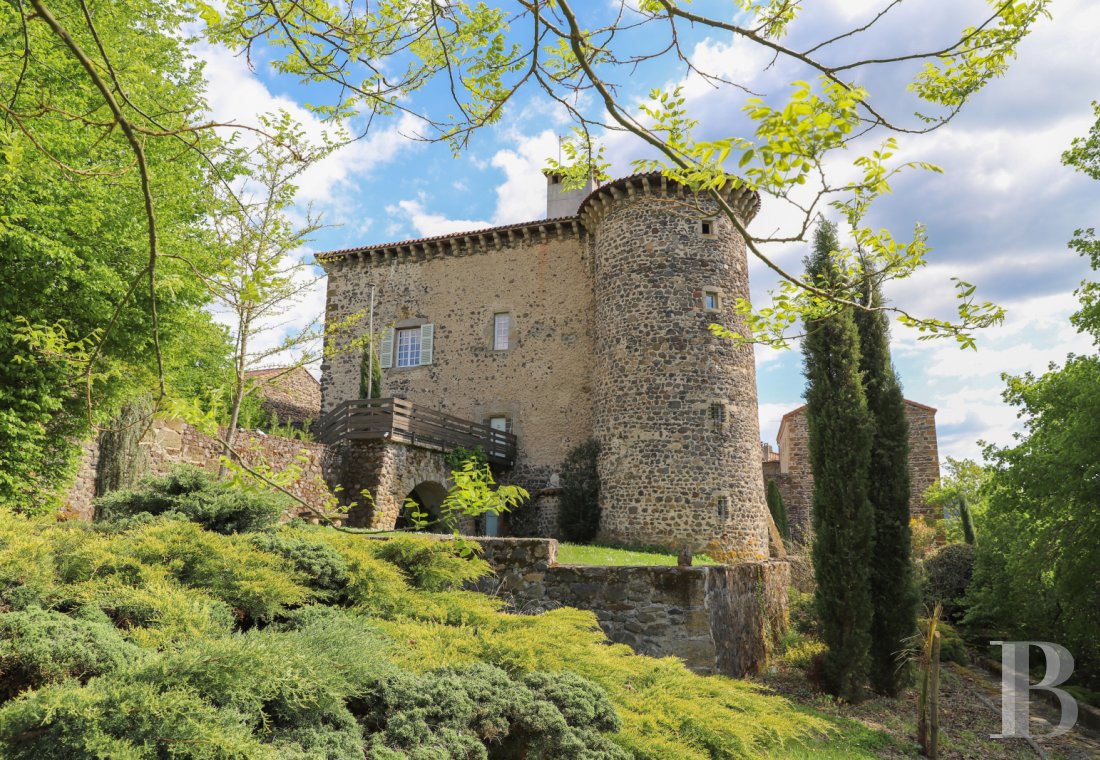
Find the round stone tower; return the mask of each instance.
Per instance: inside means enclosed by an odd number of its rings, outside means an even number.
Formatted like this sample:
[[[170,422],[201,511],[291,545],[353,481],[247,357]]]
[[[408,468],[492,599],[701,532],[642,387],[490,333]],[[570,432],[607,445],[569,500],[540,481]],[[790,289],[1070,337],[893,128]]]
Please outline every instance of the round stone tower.
[[[750,296],[744,242],[729,220],[719,215],[716,203],[654,173],[615,180],[590,194],[577,211],[591,237],[595,304],[594,435],[600,442],[601,516],[600,537],[608,541],[712,552],[727,560],[755,560],[768,558],[768,525],[762,473],[753,348],[712,336],[707,326],[716,322],[736,331],[744,328],[733,309],[736,298]],[[759,196],[744,190],[728,190],[725,199],[747,225],[759,208]]]

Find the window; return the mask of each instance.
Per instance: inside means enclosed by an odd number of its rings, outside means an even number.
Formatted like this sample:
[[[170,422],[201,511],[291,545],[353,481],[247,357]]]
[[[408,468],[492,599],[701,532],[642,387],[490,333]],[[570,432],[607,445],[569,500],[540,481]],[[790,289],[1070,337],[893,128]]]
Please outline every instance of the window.
[[[719,311],[721,307],[721,301],[719,292],[715,290],[707,290],[703,292],[703,306],[706,311]]]
[[[711,237],[714,235],[715,223],[713,219],[702,219],[704,220],[699,220],[698,231],[702,237]]]
[[[434,325],[424,323],[420,320],[407,320],[404,324],[399,322],[396,328],[386,328],[383,332],[379,350],[379,365],[381,369],[389,369],[393,367],[406,368],[432,364],[434,351]]]
[[[511,324],[510,314],[506,313],[496,313],[494,317],[493,350],[506,350],[511,346],[509,341]]]
[[[509,418],[505,416],[497,416],[489,418],[489,426],[495,430],[503,432],[510,432],[511,427]]]
[[[418,327],[411,329],[402,329],[397,331],[397,367],[409,367],[416,366],[420,363],[421,331]]]
[[[720,433],[724,428],[726,417],[726,409],[724,404],[720,403],[712,403],[710,406],[710,418],[713,430]]]
[[[721,496],[717,498],[717,512],[719,520],[724,520],[728,519],[729,513],[729,498],[725,496]]]

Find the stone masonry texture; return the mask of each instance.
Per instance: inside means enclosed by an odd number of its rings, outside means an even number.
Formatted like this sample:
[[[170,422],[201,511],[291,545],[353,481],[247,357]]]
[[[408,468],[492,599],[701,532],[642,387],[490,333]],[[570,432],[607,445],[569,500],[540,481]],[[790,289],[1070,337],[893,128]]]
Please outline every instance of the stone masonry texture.
[[[290,368],[285,367],[253,370],[247,373],[248,379],[257,384],[263,407],[268,411],[276,415],[281,423],[290,423],[307,429],[319,420],[321,408],[321,391],[319,382],[302,366]]]
[[[615,643],[626,644],[642,655],[679,657],[696,672],[738,677],[761,671],[787,626],[787,589],[790,574],[786,562],[744,562],[734,566],[656,567],[624,567],[561,565],[556,563],[557,543],[547,539],[478,539],[494,574],[478,583],[479,590],[504,597],[518,612],[534,614],[563,605],[592,611],[605,634]]]
[[[679,194],[671,188],[615,193],[613,188],[582,206],[581,215],[593,236],[596,317],[594,431],[602,446],[599,462],[602,512],[600,534],[607,541],[705,550],[729,560],[768,558],[766,505],[759,475],[761,463],[753,349],[712,335],[707,327],[715,322],[737,332],[744,329],[734,310],[735,299],[749,296],[746,256],[742,239],[712,201]],[[707,309],[706,293],[716,294],[717,309]],[[704,219],[711,225],[709,235],[701,232]]]
[[[778,436],[779,462],[763,462],[763,481],[775,479],[783,497],[793,540],[799,544],[810,541],[812,521],[811,511],[813,478],[810,466],[808,426],[804,406],[796,409],[784,416]],[[913,517],[941,517],[923,498],[924,491],[940,478],[935,415],[936,409],[906,399],[906,414],[909,425],[910,511]]]
[[[328,272],[327,323],[352,322],[346,330],[328,336],[329,356],[322,365],[323,409],[330,410],[343,401],[359,397],[361,351],[346,348],[367,332],[370,284],[376,285],[374,322],[377,334],[383,326],[429,323],[435,326],[433,362],[425,366],[383,369],[381,395],[398,397],[465,419],[485,424],[493,417],[507,417],[519,441],[518,459],[512,471],[502,474],[501,481],[524,486],[534,499],[525,509],[539,510],[540,493],[549,486],[569,450],[591,436],[593,316],[589,257],[572,225],[540,224],[512,233],[448,248],[426,245],[407,252],[381,252],[324,263]],[[494,314],[511,315],[511,333],[507,350],[493,350]]]
[[[374,330],[434,325],[434,355],[430,365],[383,369],[381,396],[397,396],[477,423],[506,416],[519,442],[517,465],[499,479],[528,488],[534,502],[510,518],[514,530],[552,534],[558,472],[568,451],[593,435],[601,441],[602,537],[616,542],[707,549],[729,560],[768,557],[766,508],[760,476],[761,459],[752,350],[710,335],[711,322],[742,331],[733,309],[736,297],[749,295],[744,244],[730,222],[710,206],[655,173],[617,180],[592,192],[572,217],[321,254],[318,258],[328,274],[326,359],[322,366],[323,411],[358,397],[361,354],[356,341],[366,333],[371,284],[375,286]],[[758,197],[743,191],[728,191],[726,199],[746,224],[756,212]],[[499,312],[512,315],[508,349],[493,349],[493,319]],[[708,305],[707,292],[719,300]]]
[[[294,463],[302,468],[302,476],[287,489],[314,508],[323,507],[327,494],[323,478],[327,448],[323,444],[273,436],[257,435],[252,431],[240,430],[236,446],[246,464],[253,465],[264,463],[277,472]],[[139,444],[144,448],[148,467],[146,474],[158,475],[167,474],[175,465],[189,464],[214,473],[219,469],[222,450],[219,442],[180,420],[156,418]],[[98,447],[94,440],[85,444],[85,452],[76,478],[66,498],[69,514],[89,520],[93,517],[92,501],[95,497],[95,473],[98,460]],[[310,516],[309,510],[295,508],[289,516]]]

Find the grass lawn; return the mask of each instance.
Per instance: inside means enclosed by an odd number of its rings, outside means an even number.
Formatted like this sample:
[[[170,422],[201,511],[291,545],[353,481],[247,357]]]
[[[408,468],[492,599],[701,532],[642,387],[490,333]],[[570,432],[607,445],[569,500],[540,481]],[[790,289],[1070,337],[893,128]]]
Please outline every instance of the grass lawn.
[[[677,564],[677,554],[657,549],[626,549],[595,545],[579,545],[559,542],[557,561],[560,564],[619,566],[658,566],[662,565],[673,566]],[[696,565],[712,565],[719,564],[705,555],[695,555],[692,563]]]

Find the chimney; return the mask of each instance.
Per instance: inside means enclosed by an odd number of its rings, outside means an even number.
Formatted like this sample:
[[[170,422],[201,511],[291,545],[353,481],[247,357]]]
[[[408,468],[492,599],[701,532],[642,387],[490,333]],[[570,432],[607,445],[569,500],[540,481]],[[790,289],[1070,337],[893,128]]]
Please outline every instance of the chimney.
[[[564,191],[563,176],[559,173],[549,170],[543,170],[547,180],[547,209],[546,218],[550,219],[554,218],[575,216],[582,201],[591,193],[595,186],[594,180],[591,176],[582,188],[569,191]]]

